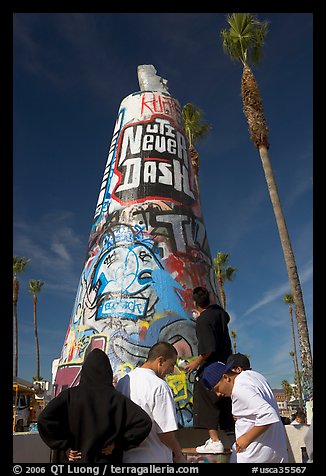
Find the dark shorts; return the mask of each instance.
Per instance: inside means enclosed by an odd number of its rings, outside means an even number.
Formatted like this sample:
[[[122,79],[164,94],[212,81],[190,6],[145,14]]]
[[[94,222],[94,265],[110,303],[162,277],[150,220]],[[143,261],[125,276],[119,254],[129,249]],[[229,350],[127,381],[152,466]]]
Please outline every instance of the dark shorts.
[[[199,378],[199,380],[195,380],[193,398],[193,426],[199,428],[229,430],[234,429],[234,422],[232,412],[231,397],[219,397],[213,392],[206,389]]]

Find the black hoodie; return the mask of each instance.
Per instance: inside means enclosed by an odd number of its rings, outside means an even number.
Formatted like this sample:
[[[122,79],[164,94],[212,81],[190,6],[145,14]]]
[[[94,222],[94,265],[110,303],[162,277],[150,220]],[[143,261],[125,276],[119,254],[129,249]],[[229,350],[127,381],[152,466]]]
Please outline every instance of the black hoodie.
[[[52,449],[66,450],[70,448],[81,451],[82,455],[80,462],[89,463],[112,462],[118,463],[122,461],[122,452],[138,446],[150,432],[152,424],[150,417],[136,404],[116,390],[113,385],[113,374],[110,362],[106,353],[99,349],[94,349],[86,358],[81,371],[80,385],[62,391],[58,396],[51,400],[38,417],[38,431],[44,442]],[[111,455],[107,456],[101,453],[102,448],[114,441],[115,447]]]

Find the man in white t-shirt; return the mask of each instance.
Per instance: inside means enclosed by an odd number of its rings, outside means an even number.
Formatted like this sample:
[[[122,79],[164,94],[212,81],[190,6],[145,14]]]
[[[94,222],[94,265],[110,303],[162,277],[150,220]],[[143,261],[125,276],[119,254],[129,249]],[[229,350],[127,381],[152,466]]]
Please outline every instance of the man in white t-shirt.
[[[222,396],[231,396],[232,402],[232,413],[235,419],[235,432],[236,440],[232,448],[230,463],[288,463],[286,436],[284,426],[280,417],[277,404],[271,388],[264,376],[255,371],[248,370],[237,373],[231,370],[235,366],[231,360],[226,364],[219,362],[214,362],[205,369],[202,378],[204,385],[209,389]]]
[[[140,367],[133,370],[118,381],[116,389],[126,396],[148,413],[152,420],[152,428],[150,433],[138,447],[124,452],[123,457],[123,463],[182,463],[186,461],[181,451],[180,445],[174,434],[178,427],[175,404],[172,391],[168,384],[164,379],[167,374],[173,373],[177,358],[177,351],[172,345],[166,342],[157,342],[149,351],[146,362]]]

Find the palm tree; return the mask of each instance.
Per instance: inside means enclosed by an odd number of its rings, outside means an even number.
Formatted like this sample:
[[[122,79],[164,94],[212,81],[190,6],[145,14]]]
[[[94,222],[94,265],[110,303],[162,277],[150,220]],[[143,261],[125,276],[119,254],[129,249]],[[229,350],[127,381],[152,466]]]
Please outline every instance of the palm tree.
[[[286,402],[288,402],[293,394],[293,389],[289,382],[287,380],[283,380],[281,383],[282,389],[284,390],[285,398]]]
[[[187,103],[182,109],[182,113],[184,121],[185,132],[189,143],[189,147],[190,157],[194,172],[195,182],[197,194],[198,196],[199,194],[198,178],[200,158],[198,153],[194,146],[194,144],[204,137],[208,132],[210,128],[209,124],[203,122],[203,111],[199,108],[191,103]]]
[[[250,137],[254,144],[258,148],[274,212],[279,233],[287,270],[291,291],[293,298],[297,322],[301,361],[304,375],[311,391],[313,387],[313,374],[312,357],[306,316],[302,292],[294,255],[281,205],[277,187],[268,153],[269,146],[268,139],[268,130],[264,115],[262,99],[254,76],[249,66],[250,61],[254,64],[258,63],[261,57],[265,37],[268,31],[268,21],[261,22],[250,13],[234,13],[227,16],[227,21],[230,26],[229,30],[222,30],[221,34],[223,41],[223,50],[234,60],[240,61],[243,66],[241,85],[241,92],[243,104],[243,112],[246,117],[249,128]]]
[[[303,408],[302,394],[301,381],[300,383],[299,369],[297,353],[296,345],[296,341],[294,325],[293,312],[292,305],[294,304],[292,295],[290,294],[285,294],[283,297],[283,302],[289,306],[289,310],[291,326],[292,333],[293,349],[293,360],[295,372],[295,378],[297,382],[298,387],[299,399],[300,407]]]
[[[236,351],[236,344],[237,332],[235,330],[231,330],[231,332],[230,333],[233,340],[233,352],[235,355]]]
[[[36,374],[35,379],[38,380],[40,379],[40,367],[39,346],[38,338],[37,323],[36,313],[37,307],[37,292],[38,294],[41,290],[41,289],[44,284],[45,283],[39,280],[30,280],[29,287],[29,292],[32,296],[33,298],[34,316],[34,332],[35,336],[36,352]]]
[[[13,256],[13,306],[14,328],[14,369],[13,374],[16,378],[18,374],[18,327],[17,308],[19,289],[18,274],[24,271],[25,267],[31,259],[22,258],[16,257],[18,256]]]
[[[229,258],[229,253],[217,252],[217,256],[214,259],[214,270],[220,290],[222,307],[226,310],[226,296],[224,288],[224,281],[231,281],[235,272],[238,270],[230,266],[229,266],[228,262]]]

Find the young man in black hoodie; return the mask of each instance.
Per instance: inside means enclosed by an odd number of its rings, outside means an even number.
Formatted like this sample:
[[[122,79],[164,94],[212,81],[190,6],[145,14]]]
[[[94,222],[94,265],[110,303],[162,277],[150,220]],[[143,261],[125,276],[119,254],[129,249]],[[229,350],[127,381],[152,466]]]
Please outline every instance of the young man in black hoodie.
[[[196,322],[196,332],[198,343],[198,356],[193,360],[184,368],[186,372],[191,372],[196,371],[196,376],[194,385],[193,404],[193,415],[194,427],[207,428],[209,434],[209,438],[203,445],[196,448],[197,453],[224,453],[224,447],[218,435],[218,428],[229,430],[233,428],[234,424],[231,411],[231,399],[219,397],[205,388],[201,381],[202,374],[205,368],[210,364],[217,361],[226,362],[232,351],[232,346],[228,329],[229,315],[220,305],[214,304],[210,304],[210,298],[208,290],[202,287],[196,287],[193,291],[193,298],[195,310],[199,313]]]
[[[113,385],[113,374],[110,362],[106,353],[99,349],[94,349],[87,356],[82,367],[79,385],[63,390],[59,395],[52,399],[38,417],[38,430],[42,439],[51,449],[62,450],[70,460],[82,463],[121,463],[123,451],[136,447],[146,438],[152,428],[152,421],[145,411],[136,404],[116,390]]]

